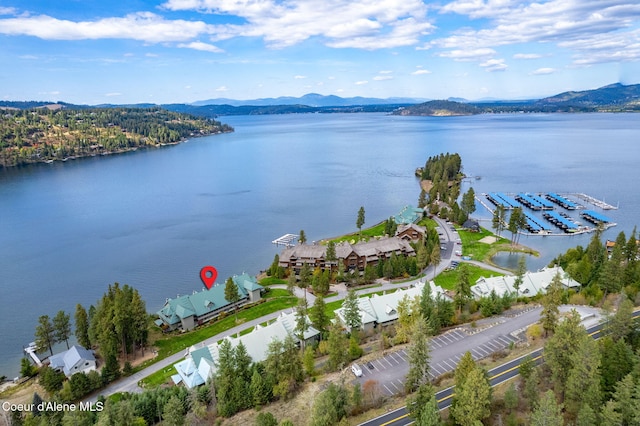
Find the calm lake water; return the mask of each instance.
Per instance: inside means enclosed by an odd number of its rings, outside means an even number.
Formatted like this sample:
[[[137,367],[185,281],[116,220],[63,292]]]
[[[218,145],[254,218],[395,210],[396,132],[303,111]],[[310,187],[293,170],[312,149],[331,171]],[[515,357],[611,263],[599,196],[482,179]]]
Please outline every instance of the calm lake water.
[[[305,115],[222,117],[222,121],[235,127],[236,133],[195,139],[180,145],[142,152],[0,171],[0,375],[17,376],[22,346],[31,342],[39,314],[53,315],[61,309],[73,314],[77,302],[87,307],[97,301],[111,282],[127,283],[139,289],[150,312],[158,310],[167,298],[203,289],[198,270],[206,264],[217,267],[221,284],[230,275],[245,272],[255,274],[269,265],[278,249],[270,243],[276,237],[304,229],[310,241],[353,231],[360,205],[366,209],[366,225],[373,225],[417,201],[419,190],[413,171],[432,155],[454,151],[462,155],[465,173],[482,178],[471,182],[476,193],[532,191],[583,192],[621,207],[606,214],[619,224],[604,235],[613,239],[623,229],[628,235],[638,221],[640,199],[633,185],[638,179],[640,116],[629,114],[601,114],[505,115],[440,118],[397,117],[380,114],[317,114]],[[571,245],[588,244],[589,235],[569,237],[521,237],[521,243],[541,250],[541,257],[527,261],[530,269],[540,268]],[[476,217],[490,218],[480,205]]]

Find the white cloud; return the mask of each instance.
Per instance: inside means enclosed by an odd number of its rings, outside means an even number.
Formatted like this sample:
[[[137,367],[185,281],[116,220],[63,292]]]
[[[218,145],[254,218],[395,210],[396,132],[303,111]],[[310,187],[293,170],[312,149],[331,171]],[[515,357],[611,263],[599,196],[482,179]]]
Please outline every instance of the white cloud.
[[[119,92],[109,92],[111,93],[107,93],[103,96],[110,97],[115,97],[120,96],[123,94]]]
[[[393,79],[393,77],[388,75],[379,75],[372,78],[374,79],[372,80],[377,81],[382,81],[389,80]]]
[[[27,35],[49,40],[117,39],[130,39],[152,43],[188,41],[202,34],[212,34],[216,32],[216,27],[201,21],[167,20],[160,16],[150,12],[139,12],[120,17],[106,18],[94,21],[83,21],[77,22],[57,19],[46,15],[26,16],[4,19],[0,19],[0,34],[13,35]]]
[[[379,74],[391,74],[394,72],[390,70],[381,70],[380,72],[379,70]]]
[[[13,15],[17,13],[17,11],[15,8],[11,7],[0,7],[0,15]]]
[[[635,30],[630,30],[640,17],[640,4],[635,0],[582,0],[578,1],[560,0],[537,1],[527,0],[457,0],[443,6],[439,11],[466,15],[472,19],[483,18],[490,24],[482,23],[483,28],[459,30],[449,37],[434,40],[431,45],[446,49],[463,50],[470,50],[522,43],[552,43],[562,47],[567,47],[575,50],[574,63],[579,64],[626,60],[640,60],[640,53],[636,48]],[[609,37],[615,38],[621,45],[616,51],[608,54],[602,50],[594,58],[591,54],[594,44]]]
[[[215,91],[220,92],[225,92],[229,90],[226,86],[221,86],[217,88],[216,87]]]
[[[293,79],[306,79],[307,77],[308,76],[301,75],[297,75],[293,77],[295,78]]]
[[[413,75],[422,75],[431,74],[431,71],[424,69],[420,69],[410,73]]]
[[[457,61],[476,61],[486,59],[491,57],[497,53],[495,50],[488,48],[478,48],[476,49],[457,49],[440,53],[439,56],[444,57],[451,58]]]
[[[359,81],[355,82],[355,85],[363,85],[368,84],[368,81],[364,80]]]
[[[504,59],[490,59],[486,61],[481,63],[480,62],[480,66],[484,68],[488,72],[490,72],[503,71],[507,69],[507,65],[504,63]]]
[[[514,54],[513,57],[515,59],[528,59],[526,60],[533,59],[537,59],[542,57],[542,55],[540,54],[532,54],[521,53],[517,54]]]
[[[39,57],[34,55],[22,55],[18,57],[21,59],[31,60],[35,60],[39,59]]]
[[[544,67],[546,68],[540,68],[532,72],[531,74],[536,75],[546,75],[554,73],[558,70],[555,69],[553,68]]]
[[[327,46],[339,48],[377,49],[417,44],[421,36],[434,31],[434,26],[427,18],[427,7],[422,0],[328,0],[321,2],[310,2],[306,0],[291,0],[284,2],[273,0],[250,1],[246,0],[168,0],[162,7],[174,11],[192,10],[222,15],[241,17],[246,23],[226,26],[217,29],[214,40],[218,40],[237,36],[260,37],[272,48],[282,48],[296,44],[313,37],[319,37]]]
[[[187,43],[181,43],[176,46],[182,48],[186,48],[214,53],[219,53],[223,52],[223,50],[214,45],[197,41]]]

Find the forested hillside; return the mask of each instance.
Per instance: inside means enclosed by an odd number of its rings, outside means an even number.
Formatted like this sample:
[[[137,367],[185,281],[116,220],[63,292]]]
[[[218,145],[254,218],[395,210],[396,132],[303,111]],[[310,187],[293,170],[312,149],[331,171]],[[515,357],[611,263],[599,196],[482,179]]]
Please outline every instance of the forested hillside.
[[[38,108],[26,110],[10,109],[0,109],[0,165],[5,167],[40,162],[48,162],[78,157],[102,155],[179,142],[185,138],[234,131],[231,127],[213,120],[169,111],[159,108],[115,108],[61,109]]]

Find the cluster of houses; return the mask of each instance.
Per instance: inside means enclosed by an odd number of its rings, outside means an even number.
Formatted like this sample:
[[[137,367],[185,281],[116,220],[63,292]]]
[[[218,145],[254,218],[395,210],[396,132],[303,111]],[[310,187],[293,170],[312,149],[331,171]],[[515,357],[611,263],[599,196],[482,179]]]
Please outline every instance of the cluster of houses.
[[[522,281],[517,290],[514,286],[517,276],[499,276],[487,278],[483,277],[479,278],[471,288],[471,292],[475,298],[487,297],[493,292],[500,297],[506,294],[528,297],[532,297],[540,293],[544,294],[556,275],[560,275],[561,283],[565,289],[570,289],[579,290],[581,286],[578,282],[570,278],[560,266],[542,268],[541,270],[534,272],[527,272],[523,277]]]

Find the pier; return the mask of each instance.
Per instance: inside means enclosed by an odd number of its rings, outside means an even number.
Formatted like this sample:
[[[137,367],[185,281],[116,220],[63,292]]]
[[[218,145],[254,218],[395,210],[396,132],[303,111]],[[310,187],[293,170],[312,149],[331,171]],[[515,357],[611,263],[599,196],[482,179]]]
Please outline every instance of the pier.
[[[581,213],[582,217],[587,220],[597,225],[603,224],[604,225],[610,224],[613,221],[607,217],[599,213],[592,210],[586,210]]]
[[[565,198],[555,193],[547,193],[546,198],[550,201],[559,205],[568,210],[575,210],[579,208],[580,208],[580,206]]]
[[[575,193],[577,194],[573,194],[576,198],[580,199],[589,203],[604,210],[615,210],[619,207],[615,207],[609,204],[608,204],[602,200],[596,199],[596,198],[583,193]]]
[[[42,363],[41,361],[37,355],[37,347],[35,342],[31,342],[28,346],[24,348],[24,352],[29,356],[38,367],[42,367]]]
[[[287,247],[290,247],[296,244],[294,242],[299,236],[300,235],[293,234],[286,234],[272,241],[273,244],[280,245]]]

